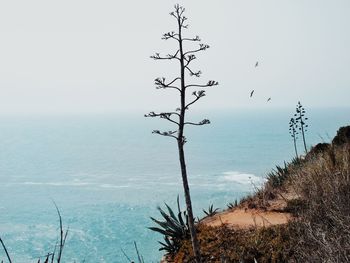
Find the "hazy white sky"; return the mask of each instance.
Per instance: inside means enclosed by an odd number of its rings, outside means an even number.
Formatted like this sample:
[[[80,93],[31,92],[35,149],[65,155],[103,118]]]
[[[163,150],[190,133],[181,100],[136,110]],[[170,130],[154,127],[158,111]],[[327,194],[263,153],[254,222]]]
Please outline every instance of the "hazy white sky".
[[[196,105],[197,109],[222,109],[238,107],[278,107],[283,106],[292,108],[300,98],[307,107],[332,106],[348,106],[350,99],[350,0],[228,0],[212,1],[196,0],[178,1],[152,0],[148,1],[86,0],[13,0],[0,2],[0,113],[103,112],[162,109],[167,110],[177,106],[173,91],[155,90],[153,83],[155,77],[176,75],[178,67],[164,62],[154,61],[149,58],[154,52],[167,53],[174,48],[173,44],[160,39],[164,32],[176,29],[174,19],[168,15],[175,3],[184,4],[190,24],[189,36],[199,35],[211,48],[199,55],[195,65],[204,72],[199,81],[205,82],[210,79],[219,80],[220,86],[209,89],[206,97]],[[249,93],[253,88],[255,92],[253,99],[249,99]],[[266,103],[267,97],[272,97],[272,102]],[[259,61],[259,67],[254,67],[255,61]]]

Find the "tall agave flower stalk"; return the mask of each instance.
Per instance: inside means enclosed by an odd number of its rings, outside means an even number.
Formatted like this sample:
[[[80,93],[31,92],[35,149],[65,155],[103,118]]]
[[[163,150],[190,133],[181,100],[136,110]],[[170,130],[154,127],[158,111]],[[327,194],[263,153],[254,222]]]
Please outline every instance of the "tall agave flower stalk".
[[[298,155],[296,142],[298,138],[297,136],[298,132],[298,127],[297,123],[294,118],[291,118],[289,124],[289,132],[291,136],[293,139],[294,146],[296,157],[298,160]]]
[[[297,124],[300,132],[301,132],[303,140],[303,142],[305,153],[307,153],[307,149],[305,137],[305,133],[307,132],[308,124],[307,126],[306,122],[308,119],[305,115],[306,112],[305,109],[299,101],[296,107],[296,113],[294,114],[295,120],[295,121]]]

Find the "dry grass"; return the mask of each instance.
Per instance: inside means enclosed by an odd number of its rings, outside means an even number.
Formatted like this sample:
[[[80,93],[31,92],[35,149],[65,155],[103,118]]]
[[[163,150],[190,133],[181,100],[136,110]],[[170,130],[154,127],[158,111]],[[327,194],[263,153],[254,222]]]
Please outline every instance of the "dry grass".
[[[345,146],[332,147],[304,165],[293,178],[292,185],[301,196],[306,208],[300,212],[298,221],[294,225],[296,234],[291,237],[299,244],[295,248],[297,256],[301,261],[308,262],[350,262],[350,145],[343,145]]]
[[[266,228],[252,228],[247,230],[237,229],[233,229],[225,225],[218,227],[210,227],[202,225],[199,228],[199,232],[198,236],[200,241],[202,257],[203,262],[250,262],[254,263],[254,258],[258,263],[269,262],[285,262],[293,256],[293,251],[289,249],[293,247],[290,243],[288,229],[284,226],[277,226]],[[177,255],[172,262],[180,263],[181,262],[193,262],[190,240],[184,242],[182,247]]]
[[[293,162],[287,165],[285,171],[276,171],[274,175],[269,178],[263,189],[258,189],[254,195],[244,198],[237,207],[247,209],[256,208],[272,210],[274,201],[281,200],[285,201],[284,211],[292,213],[296,218],[287,224],[265,228],[237,229],[223,225],[217,227],[199,226],[199,236],[203,262],[264,262],[350,262],[350,143],[346,142],[341,145],[337,144],[321,145],[312,150],[305,159],[298,162]],[[192,262],[191,253],[191,248],[189,240],[184,240],[180,251],[172,262]],[[280,185],[281,177],[283,181]]]

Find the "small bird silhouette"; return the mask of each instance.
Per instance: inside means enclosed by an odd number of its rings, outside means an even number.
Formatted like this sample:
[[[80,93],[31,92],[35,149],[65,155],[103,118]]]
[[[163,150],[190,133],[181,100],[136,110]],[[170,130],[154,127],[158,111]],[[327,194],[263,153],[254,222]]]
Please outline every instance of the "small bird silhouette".
[[[254,90],[252,90],[250,94],[250,97],[252,97],[254,92]]]
[[[255,65],[255,67],[257,67],[259,63],[258,64],[258,60]]]
[[[271,99],[271,98],[270,96],[267,100],[268,103]]]

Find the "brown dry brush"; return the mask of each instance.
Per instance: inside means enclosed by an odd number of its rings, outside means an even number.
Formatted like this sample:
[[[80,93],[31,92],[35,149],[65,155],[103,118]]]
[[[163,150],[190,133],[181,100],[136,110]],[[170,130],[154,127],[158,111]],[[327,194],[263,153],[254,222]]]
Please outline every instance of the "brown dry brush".
[[[299,170],[292,182],[296,191],[301,195],[305,203],[306,209],[302,210],[297,221],[293,226],[296,234],[291,237],[298,241],[295,249],[298,259],[307,262],[350,262],[350,143],[342,146],[335,146],[331,147],[323,153],[319,153],[317,157],[305,164],[303,168]]]
[[[235,262],[254,263],[256,261],[260,263],[269,262],[273,262],[277,263],[282,262],[288,262],[288,260],[293,258],[293,244],[291,244],[289,228],[285,226],[277,226],[266,228],[237,229],[233,229],[224,224],[219,227],[211,227],[200,225],[198,235],[201,247],[202,257],[204,262]],[[185,241],[177,256],[172,261],[178,263],[183,262],[193,262],[193,252],[192,254],[189,241]]]
[[[240,206],[248,203],[261,208],[265,205],[263,201],[288,188],[296,192],[297,199],[287,200],[287,206],[283,211],[293,213],[295,219],[287,224],[265,228],[258,228],[235,230],[223,225],[215,228],[199,225],[198,234],[202,255],[204,262],[261,262],[350,262],[350,126],[347,133],[343,129],[342,133],[348,134],[347,139],[343,139],[341,144],[337,143],[315,146],[302,161],[288,163],[284,172],[283,184],[273,188],[275,177],[270,177],[264,187],[253,196],[242,200]],[[184,240],[178,254],[173,258],[174,262],[192,262],[193,258],[189,240]]]

